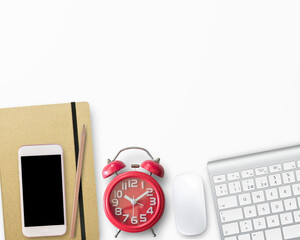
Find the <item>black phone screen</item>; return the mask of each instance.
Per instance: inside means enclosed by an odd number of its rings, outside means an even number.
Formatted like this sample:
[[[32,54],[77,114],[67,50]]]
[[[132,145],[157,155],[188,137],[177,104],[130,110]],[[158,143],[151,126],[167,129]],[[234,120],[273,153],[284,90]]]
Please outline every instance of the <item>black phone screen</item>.
[[[23,201],[24,221],[25,227],[45,226],[52,225],[64,225],[64,213],[63,190],[61,159],[61,155],[40,155],[38,156],[22,156],[21,159],[22,183],[23,195]]]

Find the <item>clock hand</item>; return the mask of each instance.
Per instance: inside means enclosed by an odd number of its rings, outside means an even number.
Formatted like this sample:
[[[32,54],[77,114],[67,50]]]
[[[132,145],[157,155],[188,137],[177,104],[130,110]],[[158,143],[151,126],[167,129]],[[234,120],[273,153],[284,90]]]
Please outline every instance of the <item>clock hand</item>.
[[[132,210],[132,215],[134,218],[134,210],[135,204],[132,204],[133,209]],[[133,197],[133,202],[134,200],[134,195]]]
[[[148,194],[148,191],[147,191],[141,195],[137,198],[135,199],[135,203],[136,202],[142,198],[147,194]]]
[[[136,204],[143,206],[145,206],[143,204],[139,203],[137,203],[135,199],[130,198],[129,196],[125,195],[124,198],[131,202],[131,204],[135,205]]]
[[[132,203],[130,204],[134,204],[134,199],[131,198],[126,195],[123,197]]]

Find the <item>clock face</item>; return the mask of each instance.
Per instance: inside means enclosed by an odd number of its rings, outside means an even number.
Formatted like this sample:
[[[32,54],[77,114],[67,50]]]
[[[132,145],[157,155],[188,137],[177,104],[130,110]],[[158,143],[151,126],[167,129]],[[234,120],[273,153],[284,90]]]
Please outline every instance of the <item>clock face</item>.
[[[162,191],[157,182],[150,176],[144,173],[132,171],[133,172],[127,172],[120,175],[113,180],[115,180],[109,188],[109,194],[107,191],[106,202],[106,206],[105,206],[107,214],[112,223],[122,230],[131,232],[142,231],[151,227],[157,222],[162,213],[164,206],[164,199]]]

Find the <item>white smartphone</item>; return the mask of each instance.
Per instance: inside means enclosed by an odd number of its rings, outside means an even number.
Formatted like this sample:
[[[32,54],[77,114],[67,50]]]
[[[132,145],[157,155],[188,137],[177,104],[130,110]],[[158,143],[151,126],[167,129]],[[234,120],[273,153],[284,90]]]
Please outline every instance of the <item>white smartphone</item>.
[[[66,220],[65,192],[64,175],[63,151],[60,145],[53,144],[51,145],[37,145],[23,146],[18,150],[19,162],[20,189],[21,203],[22,227],[23,234],[28,237],[56,236],[65,234],[67,229]]]

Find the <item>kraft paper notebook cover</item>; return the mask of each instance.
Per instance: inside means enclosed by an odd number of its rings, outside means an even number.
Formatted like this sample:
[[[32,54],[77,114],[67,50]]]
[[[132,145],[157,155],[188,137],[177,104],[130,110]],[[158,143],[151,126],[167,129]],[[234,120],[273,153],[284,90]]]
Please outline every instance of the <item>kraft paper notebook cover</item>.
[[[97,207],[95,175],[92,142],[92,137],[89,106],[87,102],[80,102],[78,103],[73,103],[14,108],[0,109],[0,174],[5,234],[5,240],[19,240],[28,239],[22,233],[20,194],[19,174],[18,163],[18,150],[22,145],[45,144],[58,144],[62,146],[63,150],[65,178],[66,207],[67,217],[67,232],[64,236],[48,237],[40,237],[37,239],[56,239],[58,240],[69,239],[75,181],[76,171],[76,164],[78,152],[80,134],[84,123],[86,126],[86,142],[84,156],[84,160],[82,172],[81,191],[79,199],[79,209],[78,211],[75,240],[99,240],[98,214]]]

